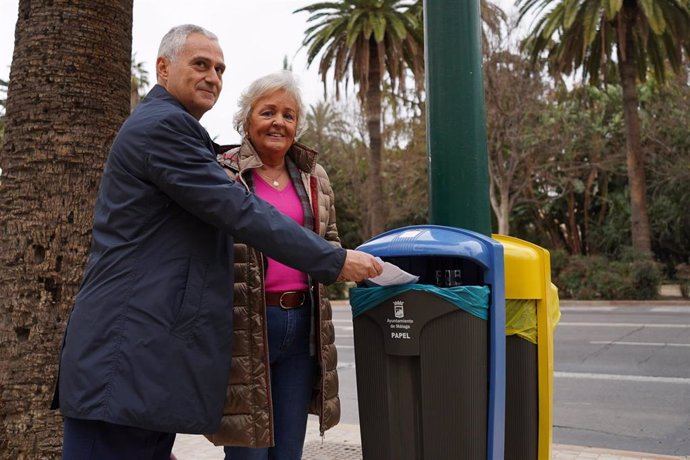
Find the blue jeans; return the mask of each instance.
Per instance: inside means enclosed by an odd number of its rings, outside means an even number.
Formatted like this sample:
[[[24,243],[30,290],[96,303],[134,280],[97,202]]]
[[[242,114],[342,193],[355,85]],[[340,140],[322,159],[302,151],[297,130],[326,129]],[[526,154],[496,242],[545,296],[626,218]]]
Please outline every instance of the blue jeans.
[[[103,421],[83,420],[64,417],[64,434],[62,460],[170,460],[176,433],[165,433],[108,423]]]
[[[315,382],[317,365],[315,356],[310,356],[310,339],[311,311],[309,301],[297,309],[286,310],[275,306],[267,306],[267,320],[273,413],[275,446],[270,448],[251,448],[225,447],[225,460],[300,460],[305,436],[309,405],[311,400],[312,388]]]

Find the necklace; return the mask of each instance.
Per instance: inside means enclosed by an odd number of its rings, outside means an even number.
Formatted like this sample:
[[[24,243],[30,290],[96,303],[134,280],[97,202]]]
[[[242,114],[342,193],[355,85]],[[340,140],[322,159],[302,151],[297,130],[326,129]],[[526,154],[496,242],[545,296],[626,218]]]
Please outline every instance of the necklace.
[[[280,183],[278,179],[283,175],[284,171],[280,171],[278,175],[274,178],[272,178],[264,174],[258,169],[256,169],[256,171],[260,176],[268,181],[274,188],[278,188],[280,185]]]

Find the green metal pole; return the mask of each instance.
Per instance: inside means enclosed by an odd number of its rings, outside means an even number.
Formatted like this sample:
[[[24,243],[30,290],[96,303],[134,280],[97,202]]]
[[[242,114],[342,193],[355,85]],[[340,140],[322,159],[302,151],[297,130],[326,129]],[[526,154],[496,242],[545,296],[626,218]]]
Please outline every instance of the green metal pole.
[[[427,136],[430,194],[430,221],[434,224],[464,228],[490,236],[491,226],[483,83],[479,0],[424,0],[427,107]]]

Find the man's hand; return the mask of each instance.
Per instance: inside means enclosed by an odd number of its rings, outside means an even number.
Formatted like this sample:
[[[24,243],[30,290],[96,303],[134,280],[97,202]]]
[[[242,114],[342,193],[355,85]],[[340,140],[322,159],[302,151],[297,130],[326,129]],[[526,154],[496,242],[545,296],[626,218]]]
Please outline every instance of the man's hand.
[[[365,279],[375,277],[381,274],[383,270],[383,266],[371,255],[361,251],[351,250],[347,250],[346,259],[338,279],[340,281],[350,281],[359,282]]]

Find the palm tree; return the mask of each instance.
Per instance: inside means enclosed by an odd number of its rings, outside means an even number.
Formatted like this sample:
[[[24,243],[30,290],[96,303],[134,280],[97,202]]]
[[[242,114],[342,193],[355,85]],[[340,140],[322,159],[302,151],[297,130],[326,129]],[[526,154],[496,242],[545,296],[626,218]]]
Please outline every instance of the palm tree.
[[[136,60],[136,53],[133,53],[131,60],[131,76],[130,99],[130,111],[133,111],[140,101],[149,85],[148,72],[144,66],[144,62]]]
[[[486,0],[480,0],[480,16],[482,23],[482,49],[485,55],[490,52],[489,46],[492,36],[500,38],[504,30],[504,26],[507,25],[508,18],[504,10],[500,8],[497,4]]]
[[[331,103],[324,101],[320,101],[315,104],[309,106],[309,110],[306,116],[306,121],[308,129],[306,130],[307,144],[319,152],[320,156],[328,157],[334,154],[339,148],[337,144],[345,141],[351,128],[344,118],[342,113]]]
[[[630,193],[632,245],[637,251],[651,253],[650,223],[647,210],[644,159],[641,148],[637,90],[637,82],[645,80],[650,69],[657,80],[664,82],[669,64],[674,72],[681,71],[683,48],[687,56],[690,52],[690,8],[687,0],[558,0],[518,0],[521,21],[528,14],[536,14],[539,19],[525,43],[535,60],[545,51],[550,68],[554,74],[569,73],[576,69],[582,68],[583,78],[589,77],[591,83],[598,84],[601,75],[607,78],[614,63],[617,64],[618,77],[622,86],[625,127],[627,170]]]
[[[369,142],[369,173],[367,178],[368,216],[368,236],[378,234],[384,230],[386,219],[386,208],[382,185],[381,159],[382,155],[382,91],[384,74],[388,74],[392,91],[403,90],[410,70],[420,92],[423,85],[423,39],[420,3],[395,0],[344,0],[342,1],[317,3],[294,11],[311,13],[308,22],[313,23],[305,32],[303,46],[307,47],[307,62],[309,66],[321,54],[319,70],[325,89],[328,71],[333,69],[333,78],[336,83],[336,97],[339,97],[339,84],[344,81],[347,89],[350,77],[358,89],[357,95],[360,102],[365,109]]]
[[[20,0],[13,59],[9,82],[5,121],[5,137],[0,156],[3,172],[0,199],[0,459],[58,458],[61,450],[62,419],[57,412],[48,410],[53,393],[58,354],[67,315],[81,278],[87,255],[96,192],[108,148],[120,125],[129,112],[132,11],[133,0],[101,0],[66,2]]]

